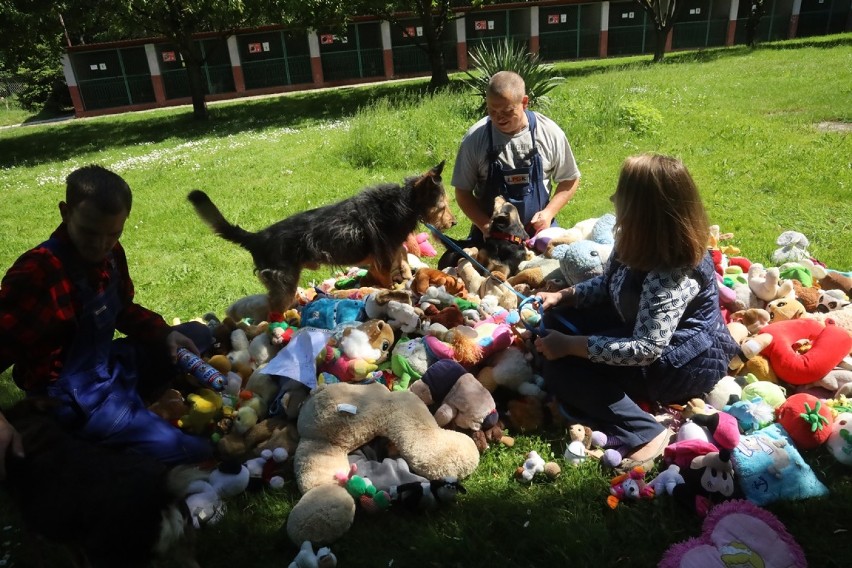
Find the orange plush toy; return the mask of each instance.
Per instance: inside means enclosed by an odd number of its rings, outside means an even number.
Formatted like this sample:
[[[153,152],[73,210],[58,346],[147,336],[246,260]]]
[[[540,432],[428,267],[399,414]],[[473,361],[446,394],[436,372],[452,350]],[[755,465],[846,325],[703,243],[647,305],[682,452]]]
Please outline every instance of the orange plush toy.
[[[430,286],[438,287],[443,286],[448,293],[454,296],[463,297],[467,297],[467,291],[464,283],[461,279],[430,267],[421,267],[415,273],[411,286],[411,290],[417,294],[422,295],[427,291]]]

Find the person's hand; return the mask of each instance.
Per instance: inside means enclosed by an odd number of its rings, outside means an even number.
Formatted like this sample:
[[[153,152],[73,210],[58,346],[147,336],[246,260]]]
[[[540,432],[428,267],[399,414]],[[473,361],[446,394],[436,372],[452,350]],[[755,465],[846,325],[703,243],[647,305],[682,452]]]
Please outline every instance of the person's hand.
[[[534,214],[530,221],[530,224],[534,230],[534,233],[538,233],[538,232],[551,226],[553,216],[545,210],[543,210]]]
[[[539,352],[548,360],[554,360],[571,355],[583,357],[587,355],[587,339],[583,336],[571,336],[551,329],[545,336],[539,337],[535,340],[534,345]]]
[[[25,458],[22,439],[20,435],[14,427],[6,421],[5,417],[0,414],[0,482],[6,479],[6,468],[5,459],[10,450],[14,456],[21,458]]]
[[[547,310],[557,305],[561,302],[562,298],[560,291],[552,292],[544,291],[536,293],[536,297],[540,299],[541,303],[542,310]]]
[[[484,238],[488,238],[490,234],[490,224],[491,226],[490,219],[488,222],[481,226],[479,226],[480,231],[482,232]]]
[[[200,356],[200,352],[192,340],[184,335],[177,331],[171,331],[166,338],[167,346],[173,362],[177,362],[177,352],[180,347],[184,347],[193,353]]]

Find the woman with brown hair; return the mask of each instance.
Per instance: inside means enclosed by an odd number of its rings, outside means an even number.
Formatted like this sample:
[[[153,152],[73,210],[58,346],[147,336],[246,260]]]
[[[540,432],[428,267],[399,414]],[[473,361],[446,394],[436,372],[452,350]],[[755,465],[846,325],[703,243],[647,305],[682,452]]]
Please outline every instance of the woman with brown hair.
[[[580,334],[567,335],[558,320],[545,311],[546,334],[534,343],[545,359],[543,374],[547,389],[570,416],[609,435],[607,447],[626,457],[619,469],[648,464],[662,453],[672,434],[636,402],[682,402],[709,392],[726,373],[729,361],[738,349],[721,316],[713,262],[707,250],[709,222],[694,181],[681,161],[671,157],[646,154],[625,159],[613,200],[616,218],[614,250],[603,275],[560,291],[540,294],[543,310],[556,309]]]

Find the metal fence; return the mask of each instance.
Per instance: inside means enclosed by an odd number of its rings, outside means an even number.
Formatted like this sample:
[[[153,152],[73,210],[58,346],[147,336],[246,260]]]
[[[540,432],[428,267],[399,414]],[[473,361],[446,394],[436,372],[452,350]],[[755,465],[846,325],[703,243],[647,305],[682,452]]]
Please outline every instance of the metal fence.
[[[6,98],[20,94],[24,89],[24,83],[21,81],[11,76],[5,75],[0,75],[0,97]]]

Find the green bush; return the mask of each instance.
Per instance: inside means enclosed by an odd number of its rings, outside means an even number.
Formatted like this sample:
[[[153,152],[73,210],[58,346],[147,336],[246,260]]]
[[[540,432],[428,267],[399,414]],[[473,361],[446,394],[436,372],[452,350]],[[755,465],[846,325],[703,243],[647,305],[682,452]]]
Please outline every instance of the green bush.
[[[657,132],[663,121],[663,117],[660,111],[646,103],[639,101],[630,101],[619,104],[619,122],[637,134],[643,134]]]
[[[404,170],[435,165],[442,160],[450,161],[454,158],[459,138],[458,132],[466,130],[470,103],[463,98],[447,93],[438,93],[430,96],[412,96],[380,99],[360,109],[349,123],[349,135],[343,139],[341,150],[345,160],[353,166],[359,168],[391,167]]]
[[[477,46],[470,51],[469,57],[473,72],[466,71],[467,78],[463,81],[481,98],[479,112],[484,115],[486,107],[485,98],[487,86],[491,76],[500,71],[514,71],[524,79],[530,107],[543,106],[547,101],[547,94],[563,81],[563,77],[554,75],[554,68],[552,64],[542,63],[538,55],[529,53],[524,46],[509,39],[505,39],[497,44]]]

